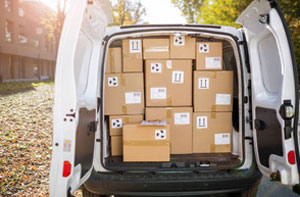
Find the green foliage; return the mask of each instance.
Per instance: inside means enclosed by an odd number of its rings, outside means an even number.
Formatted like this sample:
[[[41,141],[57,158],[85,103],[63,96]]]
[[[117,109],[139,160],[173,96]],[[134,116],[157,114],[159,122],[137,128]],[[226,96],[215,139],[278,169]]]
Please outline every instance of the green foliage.
[[[205,0],[171,0],[172,3],[181,10],[183,15],[186,19],[188,23],[192,24],[193,23],[197,23],[197,19],[199,14],[200,14],[200,9],[203,4],[203,1]]]
[[[113,11],[113,21],[114,19],[113,25],[126,25],[135,24],[141,21],[143,15],[144,16],[146,13],[146,11],[141,2],[137,1],[121,0],[116,0],[111,3]]]

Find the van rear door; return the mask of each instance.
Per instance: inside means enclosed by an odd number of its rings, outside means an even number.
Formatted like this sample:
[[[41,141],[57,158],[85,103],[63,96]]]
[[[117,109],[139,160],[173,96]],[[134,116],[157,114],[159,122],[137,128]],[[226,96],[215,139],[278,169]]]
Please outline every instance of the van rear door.
[[[53,111],[54,117],[53,145],[50,175],[50,196],[66,196],[74,191],[89,178],[92,169],[95,137],[95,132],[97,128],[96,122],[98,86],[101,61],[101,44],[107,24],[112,21],[111,9],[107,0],[72,0],[64,24],[60,40],[57,59],[55,82],[55,94]]]
[[[253,135],[255,155],[258,167],[264,175],[274,179],[280,180],[283,184],[290,185],[294,185],[299,183],[299,152],[298,147],[299,143],[297,125],[298,127],[298,77],[294,54],[286,23],[276,0],[254,0],[249,6],[240,16],[237,20],[237,23],[242,24],[248,45],[251,73],[251,83],[253,130]]]

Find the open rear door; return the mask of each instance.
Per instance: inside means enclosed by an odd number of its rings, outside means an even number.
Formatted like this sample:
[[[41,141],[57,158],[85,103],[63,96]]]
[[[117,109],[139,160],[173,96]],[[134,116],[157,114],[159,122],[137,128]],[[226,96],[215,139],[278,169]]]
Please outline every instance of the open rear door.
[[[95,137],[95,133],[97,126],[96,120],[97,106],[97,91],[100,74],[101,46],[107,24],[112,21],[111,11],[107,0],[72,0],[64,24],[60,40],[57,60],[55,82],[55,94],[53,111],[54,115],[54,121],[53,144],[50,177],[50,196],[66,196],[74,191],[89,178],[92,169]]]
[[[283,17],[277,2],[270,0],[254,0],[249,6],[241,15],[237,20],[237,23],[242,24],[244,32],[246,36],[248,47],[251,71],[251,88],[252,102],[253,130],[254,148],[258,167],[263,174],[268,177],[281,180],[282,184],[293,185],[299,183],[298,164],[299,166],[298,133],[297,127],[298,119],[298,77],[294,54],[286,23]]]

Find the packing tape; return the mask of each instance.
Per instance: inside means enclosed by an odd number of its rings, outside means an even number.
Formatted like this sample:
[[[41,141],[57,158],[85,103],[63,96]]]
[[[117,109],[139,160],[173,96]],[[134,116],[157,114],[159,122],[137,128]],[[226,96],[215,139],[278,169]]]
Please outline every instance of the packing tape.
[[[128,123],[129,121],[129,117],[123,117],[124,123]]]
[[[127,114],[127,106],[126,105],[122,105],[122,112],[123,114]]]
[[[211,144],[210,147],[210,152],[214,152],[212,153],[216,152],[216,146],[213,144]]]
[[[211,112],[211,119],[215,119],[216,117],[216,112]]]
[[[120,76],[121,81],[121,85],[123,86],[127,85],[125,83],[125,76],[126,75],[122,74]]]
[[[171,119],[172,117],[172,109],[171,108],[167,108],[166,111],[167,119]]]
[[[113,74],[115,71],[115,63],[114,59],[115,61],[114,56],[113,49],[110,49],[109,55],[110,61],[110,70]]]
[[[168,52],[169,51],[169,47],[167,46],[152,46],[154,47],[149,47],[145,49],[145,52]]]
[[[167,106],[172,106],[172,100],[170,96],[168,96],[167,99]]]
[[[211,79],[216,79],[217,72],[215,71],[210,71],[212,72]]]
[[[212,105],[211,108],[211,112],[216,112],[216,105]]]
[[[127,141],[123,141],[123,146],[170,146],[170,142],[168,141],[153,140],[149,141],[137,141],[125,140]]]

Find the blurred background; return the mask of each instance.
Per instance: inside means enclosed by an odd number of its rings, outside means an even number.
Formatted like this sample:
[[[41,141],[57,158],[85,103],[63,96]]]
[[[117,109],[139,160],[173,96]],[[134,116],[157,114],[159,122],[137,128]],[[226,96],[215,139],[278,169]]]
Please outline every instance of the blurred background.
[[[62,27],[69,7],[73,0],[0,0],[0,136],[1,140],[0,147],[0,196],[25,196],[32,195],[49,196],[49,173],[52,137],[52,112],[54,89],[54,79],[57,50]],[[229,0],[110,0],[113,13],[114,25],[177,23],[191,23],[224,25],[233,26],[237,28],[241,27],[234,22],[243,10],[250,4],[252,0],[245,0],[239,1]],[[296,55],[298,68],[300,68],[300,0],[279,0],[283,12],[289,27]],[[260,187],[259,196],[293,196],[289,189],[279,184],[274,184],[264,179]],[[81,195],[79,190],[76,195]]]

